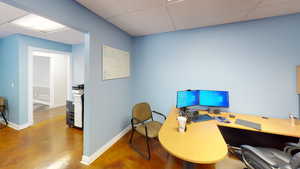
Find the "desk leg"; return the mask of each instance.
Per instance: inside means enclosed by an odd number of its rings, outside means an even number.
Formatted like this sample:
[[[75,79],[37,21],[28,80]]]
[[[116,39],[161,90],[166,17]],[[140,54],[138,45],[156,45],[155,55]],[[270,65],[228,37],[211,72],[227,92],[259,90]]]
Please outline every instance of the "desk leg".
[[[195,164],[190,162],[184,161],[183,164],[183,169],[195,169]]]

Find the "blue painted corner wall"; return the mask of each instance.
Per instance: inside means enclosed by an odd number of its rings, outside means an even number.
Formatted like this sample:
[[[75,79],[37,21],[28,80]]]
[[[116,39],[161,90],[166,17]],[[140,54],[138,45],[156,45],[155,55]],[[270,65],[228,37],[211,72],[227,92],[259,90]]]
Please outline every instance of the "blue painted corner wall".
[[[47,40],[19,34],[15,34],[1,39],[0,42],[0,75],[2,81],[0,91],[0,95],[5,97],[8,102],[8,117],[9,121],[15,124],[20,125],[26,124],[28,121],[28,85],[28,46],[66,52],[72,53],[72,46],[65,44]]]
[[[170,108],[176,106],[176,90],[193,89],[226,90],[230,91],[230,107],[229,111],[270,116],[271,117],[287,118],[290,111],[298,116],[298,100],[296,92],[296,65],[300,65],[300,50],[299,46],[300,42],[300,14],[292,15],[232,24],[189,30],[166,33],[134,38],[133,43],[133,55],[134,59],[133,68],[133,103],[144,101],[151,103],[154,109],[164,112],[165,114],[169,112]]]
[[[261,114],[274,117],[287,117],[287,112],[297,112],[297,97],[295,91],[295,66],[299,64],[299,50],[298,46],[300,39],[298,31],[300,27],[300,14],[240,23],[190,30],[167,33],[134,38],[110,23],[73,1],[69,0],[54,0],[41,2],[38,0],[0,0],[4,2],[40,15],[61,23],[86,33],[84,51],[84,63],[85,101],[84,156],[90,156],[109,141],[129,124],[131,105],[142,101],[149,101],[154,109],[167,113],[175,103],[176,90],[187,89],[205,89],[230,90],[231,111],[244,113]],[[105,81],[102,80],[101,45],[107,45],[131,52],[132,60],[132,74],[130,78]],[[16,78],[17,84],[25,78],[20,72],[21,77]],[[23,70],[26,66],[22,66],[18,71]],[[17,93],[23,93],[21,87]],[[18,64],[24,63],[21,58]],[[26,107],[22,104],[21,109]],[[18,121],[23,122],[21,117]]]
[[[19,90],[19,104],[20,112],[19,110],[20,115],[19,116],[20,118],[18,123],[16,124],[26,124],[28,121],[28,68],[28,48],[29,46],[39,48],[71,53],[72,51],[72,46],[70,45],[56,42],[42,39],[24,35],[19,34],[18,36],[17,34],[19,41],[19,83],[20,81]]]
[[[131,52],[131,36],[126,33],[102,18],[96,15],[79,4],[75,1],[71,0],[59,0],[43,1],[42,3],[38,0],[1,0],[1,1],[14,6],[45,17],[80,31],[86,33],[85,40],[85,47],[84,51],[85,57],[84,63],[85,100],[85,113],[84,118],[85,122],[84,135],[84,143],[83,153],[85,156],[89,156],[96,152],[100,148],[126,127],[129,125],[130,112],[131,106],[131,88],[130,86],[131,78],[106,81],[102,81],[102,64],[101,55],[102,45],[108,45],[123,50]]]
[[[0,95],[8,100],[8,117],[9,121],[16,123],[19,122],[19,87],[18,89],[19,83],[19,73],[18,75],[19,67],[19,40],[17,35],[12,35],[14,36],[8,36],[10,37],[0,39],[0,85]]]
[[[71,59],[72,69],[72,83],[75,84],[84,84],[84,73],[85,55],[84,51],[85,47],[84,44],[75,44],[77,45],[72,45],[72,55]]]

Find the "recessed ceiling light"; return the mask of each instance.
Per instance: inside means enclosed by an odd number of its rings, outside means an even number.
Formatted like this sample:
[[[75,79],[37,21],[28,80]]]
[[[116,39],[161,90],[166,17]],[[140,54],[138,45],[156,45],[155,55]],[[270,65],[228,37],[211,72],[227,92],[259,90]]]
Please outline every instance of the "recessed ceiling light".
[[[167,0],[168,4],[173,4],[183,2],[185,0]]]
[[[29,14],[29,15],[24,16],[13,21],[11,23],[25,28],[42,32],[47,33],[55,32],[66,28],[67,27],[63,25],[45,18],[33,14]]]

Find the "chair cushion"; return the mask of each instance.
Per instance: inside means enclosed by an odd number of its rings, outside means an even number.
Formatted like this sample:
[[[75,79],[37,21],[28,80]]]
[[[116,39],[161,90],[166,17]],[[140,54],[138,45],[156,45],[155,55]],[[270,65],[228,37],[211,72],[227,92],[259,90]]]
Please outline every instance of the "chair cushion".
[[[275,161],[277,163],[280,168],[285,168],[283,167],[287,165],[288,164],[289,164],[291,157],[290,155],[279,150],[271,148],[261,148],[257,147],[257,149],[258,149],[262,152],[268,157]]]
[[[5,99],[2,97],[0,97],[0,112],[4,112],[5,110]]]
[[[150,122],[146,122],[145,124],[147,127],[147,133],[149,138],[153,138],[157,137],[160,129],[162,125],[160,122],[154,121],[148,121]],[[145,127],[144,125],[140,125],[135,128],[135,130],[139,133],[145,136],[146,136]]]

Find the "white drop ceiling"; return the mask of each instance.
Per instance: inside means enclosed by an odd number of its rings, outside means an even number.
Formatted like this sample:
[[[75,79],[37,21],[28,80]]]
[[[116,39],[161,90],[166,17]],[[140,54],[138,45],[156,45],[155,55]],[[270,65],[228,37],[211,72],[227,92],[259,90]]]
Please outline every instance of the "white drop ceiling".
[[[113,24],[125,31],[134,36],[139,36],[165,32],[209,26],[264,18],[274,16],[286,15],[300,12],[300,0],[75,0],[77,1],[98,15],[101,16]]]
[[[64,29],[65,30],[49,33],[45,33],[33,30],[28,29],[15,25],[11,23],[10,22],[16,19],[29,14],[31,14],[25,11],[8,5],[0,2],[0,38],[14,34],[22,34],[40,38],[54,41],[69,44],[79,44],[84,42],[84,34],[80,32],[70,28]]]

